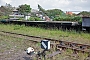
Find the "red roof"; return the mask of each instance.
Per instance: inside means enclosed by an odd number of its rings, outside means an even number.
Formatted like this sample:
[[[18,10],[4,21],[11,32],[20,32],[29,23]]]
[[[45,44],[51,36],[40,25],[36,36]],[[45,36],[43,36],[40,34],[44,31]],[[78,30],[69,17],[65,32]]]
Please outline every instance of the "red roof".
[[[66,12],[67,15],[73,15],[73,13],[71,12]]]

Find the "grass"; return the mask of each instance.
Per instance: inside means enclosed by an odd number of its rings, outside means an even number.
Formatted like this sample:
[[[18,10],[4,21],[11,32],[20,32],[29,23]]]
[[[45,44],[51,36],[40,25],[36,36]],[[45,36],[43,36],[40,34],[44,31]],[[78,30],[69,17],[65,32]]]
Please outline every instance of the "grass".
[[[8,31],[18,33],[30,35],[39,36],[44,37],[57,39],[62,40],[74,42],[84,43],[87,44],[85,43],[90,44],[90,34],[89,33],[85,33],[81,32],[79,33],[75,31],[66,31],[68,30],[64,31],[55,29],[48,30],[50,29],[44,29],[36,27],[32,27],[23,25],[12,25],[6,24],[8,25],[0,24],[0,30]]]
[[[34,47],[36,52],[37,51],[41,50],[40,49],[40,47],[39,43],[36,43],[36,44],[33,42],[26,40],[18,38],[12,38],[14,37],[0,35],[0,59],[3,60],[9,60],[8,58],[12,59],[11,60],[15,60],[13,59],[18,60],[16,57],[17,56],[21,56],[21,58],[24,58],[22,57],[26,55],[24,55],[23,55],[25,51],[24,50],[31,46],[32,47]],[[36,50],[36,49],[37,49],[38,50]],[[25,54],[26,54],[26,53],[25,52]]]
[[[84,53],[84,54],[80,52],[77,54],[73,54],[73,51],[69,49],[66,50],[62,52],[62,53],[57,55],[52,58],[52,60],[85,60],[88,55],[89,54]]]
[[[69,31],[54,30],[48,30],[40,28],[31,27],[27,27],[23,25],[19,26],[21,25],[6,25],[0,24],[0,30],[3,30],[13,32],[25,34],[30,35],[40,36],[44,37],[48,37],[57,39],[61,39],[61,40],[65,39],[70,41],[74,41],[75,40],[76,41],[80,39],[80,43],[82,40],[83,44],[85,39],[88,44],[87,40],[88,41],[90,42],[90,35],[87,33],[80,33],[80,34],[74,31],[68,32]],[[21,54],[24,50],[25,49],[30,46],[32,45],[35,49],[37,51],[39,51],[40,50],[41,52],[40,43],[37,43],[37,44],[30,42],[32,41],[25,40],[22,38],[23,39],[19,38],[15,38],[8,36],[4,36],[0,35],[0,54],[3,54],[3,56],[0,55],[0,60],[2,56],[3,57],[2,60],[5,59],[3,60],[8,60],[4,58],[13,58],[12,60],[15,58],[12,57],[18,53],[20,53]],[[59,54],[53,57],[55,58],[51,60],[84,60],[87,56],[87,54],[85,54],[79,53],[77,57],[73,57],[73,55],[72,57],[73,51],[68,49],[68,50],[65,51],[61,54]],[[49,51],[45,54],[51,54],[52,52],[53,51]],[[20,57],[21,56],[23,55],[16,55]],[[51,50],[56,51],[54,49]],[[47,60],[49,60],[48,58]]]

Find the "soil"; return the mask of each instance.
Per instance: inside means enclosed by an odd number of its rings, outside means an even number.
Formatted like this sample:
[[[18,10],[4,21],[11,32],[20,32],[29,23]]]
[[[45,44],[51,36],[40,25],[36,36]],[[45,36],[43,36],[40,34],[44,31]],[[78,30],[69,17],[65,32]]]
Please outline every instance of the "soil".
[[[26,51],[25,53],[25,49],[27,49],[29,47],[33,47],[34,48],[36,52],[41,51],[40,43],[32,42],[32,41],[21,38],[15,38],[8,35],[9,36],[5,35],[0,34],[0,60],[36,60],[36,56],[34,55],[32,59],[30,55],[27,55]],[[53,58],[56,58],[51,60],[83,60],[87,57],[84,56],[84,54],[79,54],[78,56],[76,55],[71,54],[69,51],[69,53],[65,52],[67,53],[63,52],[63,53],[58,55],[55,57]],[[49,53],[51,54],[50,51]]]
[[[40,47],[39,43],[31,42],[31,41],[18,38],[14,38],[9,36],[4,36],[0,35],[0,60],[32,60],[29,54],[28,56],[26,52],[25,53],[25,49],[26,49],[31,46],[31,47],[35,48],[36,51],[39,51],[40,49],[39,45]]]

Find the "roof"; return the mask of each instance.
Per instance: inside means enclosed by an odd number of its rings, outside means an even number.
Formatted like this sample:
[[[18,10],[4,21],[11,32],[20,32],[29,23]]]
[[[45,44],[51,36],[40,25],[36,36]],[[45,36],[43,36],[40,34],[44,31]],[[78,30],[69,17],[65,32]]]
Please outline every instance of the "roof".
[[[37,13],[38,11],[39,10],[33,9],[31,9],[31,12]]]
[[[12,10],[15,11],[19,11],[16,9]]]
[[[90,18],[90,16],[84,16],[81,18]]]
[[[66,12],[67,16],[68,14],[72,15],[74,13],[70,12]]]

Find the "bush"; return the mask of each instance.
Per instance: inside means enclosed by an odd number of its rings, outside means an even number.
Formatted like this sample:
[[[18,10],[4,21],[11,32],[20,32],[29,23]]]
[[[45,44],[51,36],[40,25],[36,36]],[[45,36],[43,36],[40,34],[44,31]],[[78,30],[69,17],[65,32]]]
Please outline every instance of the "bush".
[[[35,18],[33,17],[31,17],[27,20],[31,21],[35,21]]]
[[[73,16],[69,17],[70,16],[60,17],[61,16],[54,18],[54,21],[74,21],[81,22],[82,21],[81,17],[77,16]]]
[[[10,18],[7,16],[0,16],[0,20],[6,19]]]
[[[41,21],[41,19],[37,17],[35,17],[35,21]]]
[[[32,21],[41,21],[41,19],[37,17],[31,17],[27,20]]]
[[[19,20],[24,20],[25,18],[20,17]]]

